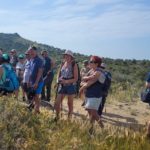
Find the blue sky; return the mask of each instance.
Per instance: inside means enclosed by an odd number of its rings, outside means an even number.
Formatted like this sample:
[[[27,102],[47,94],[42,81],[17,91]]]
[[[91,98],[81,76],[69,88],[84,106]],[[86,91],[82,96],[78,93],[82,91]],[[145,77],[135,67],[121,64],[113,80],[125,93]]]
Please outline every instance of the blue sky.
[[[13,33],[17,32],[23,37],[30,40],[35,41],[64,49],[70,49],[74,52],[78,52],[84,54],[91,55],[89,54],[96,55],[106,57],[114,58],[133,59],[150,59],[150,0],[23,0],[7,0],[3,1],[1,0],[0,9],[0,32],[5,33]]]

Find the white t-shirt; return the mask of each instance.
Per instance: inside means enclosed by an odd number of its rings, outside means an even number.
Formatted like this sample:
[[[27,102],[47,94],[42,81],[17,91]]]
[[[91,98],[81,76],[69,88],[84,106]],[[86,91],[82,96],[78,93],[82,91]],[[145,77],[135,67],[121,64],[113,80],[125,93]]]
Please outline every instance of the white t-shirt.
[[[18,62],[16,65],[16,73],[19,78],[23,78],[24,68],[25,70],[25,64],[23,63]]]
[[[27,60],[25,64],[25,65],[24,69],[25,67],[23,77],[23,83],[28,83],[29,81],[30,76],[31,72],[30,73],[31,68],[31,64],[29,60]]]

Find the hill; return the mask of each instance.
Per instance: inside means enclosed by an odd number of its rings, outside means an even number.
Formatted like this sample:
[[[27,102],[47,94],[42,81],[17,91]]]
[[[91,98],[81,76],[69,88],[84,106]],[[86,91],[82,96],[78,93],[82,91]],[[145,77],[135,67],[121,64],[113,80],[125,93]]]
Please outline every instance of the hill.
[[[18,52],[19,53],[23,53],[27,50],[29,46],[33,45],[37,47],[39,51],[43,50],[43,49],[48,51],[48,52],[52,58],[56,58],[56,60],[57,60],[59,64],[60,62],[60,58],[64,52],[65,50],[44,44],[39,43],[35,42],[25,39],[18,34],[19,33],[10,34],[0,33],[0,49],[1,47],[4,51],[10,53],[8,52],[12,49],[16,49]],[[81,61],[84,57],[88,57],[83,55],[82,55],[78,53],[77,53],[74,55],[78,58],[77,60],[81,59]]]

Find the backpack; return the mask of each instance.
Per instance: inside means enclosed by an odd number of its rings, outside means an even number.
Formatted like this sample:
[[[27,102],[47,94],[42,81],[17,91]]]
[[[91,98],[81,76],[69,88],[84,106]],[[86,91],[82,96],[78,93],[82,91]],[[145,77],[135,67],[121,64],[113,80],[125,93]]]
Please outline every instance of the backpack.
[[[1,78],[0,81],[0,91],[4,91],[10,93],[18,89],[19,88],[19,84],[16,73],[14,71],[12,67],[10,66],[12,65],[7,65],[3,64],[2,66],[5,72],[5,74],[4,78]]]
[[[108,92],[111,86],[112,76],[110,72],[106,71],[104,71],[105,79],[105,81],[104,81],[102,89],[104,96],[107,96],[108,94]]]
[[[147,89],[142,90],[140,97],[141,95],[141,101],[147,103],[149,103],[150,105],[150,88],[145,88]]]
[[[77,79],[75,86],[76,84],[76,96],[80,95],[79,94],[79,92],[81,80],[80,70],[79,65],[77,62],[73,61],[72,64],[72,68],[74,68],[75,63],[77,65],[78,75],[78,81]]]

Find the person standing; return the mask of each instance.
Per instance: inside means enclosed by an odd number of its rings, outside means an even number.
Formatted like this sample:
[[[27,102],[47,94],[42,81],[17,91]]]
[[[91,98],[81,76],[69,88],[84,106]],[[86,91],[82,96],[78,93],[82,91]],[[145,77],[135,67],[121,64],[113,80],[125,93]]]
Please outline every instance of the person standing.
[[[0,67],[0,86],[1,90],[4,90],[4,93],[9,93],[14,92],[16,98],[18,98],[18,94],[19,84],[16,73],[15,72],[11,64],[10,63],[10,58],[8,54],[3,54],[2,57],[2,61]]]
[[[146,88],[150,88],[150,72],[149,72],[147,77],[146,82],[145,84]],[[150,139],[150,121],[149,119],[147,130],[147,137],[149,137]]]
[[[44,66],[43,75],[44,83],[41,95],[41,99],[44,100],[48,101],[48,103],[51,99],[51,88],[54,75],[53,70],[54,65],[54,61],[48,56],[48,52],[45,50],[44,49],[41,53],[42,56],[44,61]]]
[[[3,49],[1,47],[0,49],[0,57],[2,57],[3,53]]]
[[[75,93],[76,95],[76,90],[75,83],[77,82],[78,78],[78,71],[77,64],[75,62],[74,57],[72,51],[69,50],[65,51],[64,55],[63,63],[61,65],[59,74],[57,79],[58,83],[58,93],[56,99],[55,105],[54,107],[56,111],[56,120],[59,119],[59,115],[62,102],[62,101],[66,95],[68,98],[68,109],[69,107],[68,117],[69,119],[72,115],[73,111],[73,100]]]
[[[85,91],[85,108],[88,112],[90,119],[90,123],[92,124],[92,128],[90,129],[93,129],[93,124],[96,120],[100,126],[101,127],[103,127],[103,124],[101,118],[98,114],[98,112],[97,112],[102,99],[102,85],[99,81],[99,79],[102,75],[101,71],[99,71],[100,66],[102,61],[100,57],[96,56],[91,56],[90,61],[90,67],[91,69],[87,76],[84,76],[82,80],[85,82],[87,82],[91,80],[91,79],[97,81],[93,83],[88,85],[88,87],[85,83],[86,90]]]
[[[35,46],[31,46],[33,47],[29,47],[29,49],[28,49],[31,60],[30,59],[31,63],[30,61],[31,64],[29,81],[28,86],[28,87],[33,88],[35,90],[35,94],[33,99],[34,105],[35,113],[40,113],[40,95],[42,91],[43,83],[43,63],[42,59],[38,56],[37,49]]]
[[[16,72],[19,82],[20,86],[22,90],[22,100],[25,101],[25,93],[23,87],[23,82],[22,84],[23,79],[23,75],[25,67],[25,59],[23,54],[20,54],[18,57],[18,63],[16,65]]]
[[[89,71],[90,71],[89,62],[88,60],[84,60],[83,62],[83,66],[80,71],[81,81],[83,80],[82,79],[85,77],[83,76],[87,76]],[[85,100],[82,101],[84,102],[80,105],[83,106],[85,105]],[[81,94],[79,94],[79,97],[81,97]],[[81,84],[82,82],[80,84],[81,87]],[[84,95],[83,93],[82,95]]]
[[[10,52],[10,63],[13,67],[15,71],[16,65],[18,61],[17,51],[14,49],[13,48]]]
[[[25,60],[26,58],[24,67],[23,80],[23,88],[26,100],[27,99],[29,98],[27,98],[28,86],[29,80],[31,72],[30,74],[30,70],[31,67],[30,62],[30,57],[28,49],[25,53]]]
[[[103,92],[102,97],[102,102],[101,102],[98,110],[98,114],[101,116],[103,111],[107,96],[108,96],[109,91],[111,84],[112,77],[110,72],[106,70],[106,64],[104,63],[102,63],[100,67],[102,72],[103,73],[105,77],[105,82],[104,80],[102,91],[103,91],[102,94]]]
[[[88,60],[84,60],[83,63],[83,67],[81,69],[80,73],[81,79],[85,76],[86,76],[90,69],[89,67],[89,63]]]

